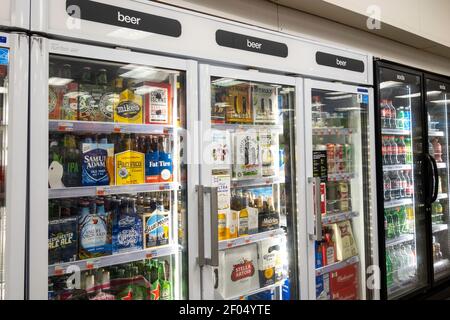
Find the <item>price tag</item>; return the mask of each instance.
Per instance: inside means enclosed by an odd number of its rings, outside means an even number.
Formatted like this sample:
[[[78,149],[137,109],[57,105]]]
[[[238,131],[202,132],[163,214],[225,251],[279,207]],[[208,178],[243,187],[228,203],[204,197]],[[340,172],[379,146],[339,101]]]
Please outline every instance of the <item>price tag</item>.
[[[146,254],[146,257],[147,259],[151,259],[158,256],[158,251],[156,250],[154,250]]]
[[[114,132],[117,133],[121,133],[122,131],[122,127],[118,125],[115,125],[113,129]]]
[[[252,242],[252,240],[250,237],[245,239],[245,243],[248,244]]]
[[[235,243],[234,241],[229,241],[227,244],[227,248],[229,248],[234,247]]]
[[[65,272],[64,268],[60,267],[61,266],[56,266],[54,269],[54,275],[63,275]]]
[[[102,187],[97,187],[96,190],[96,195],[99,196],[104,196],[110,194],[111,194],[111,188],[106,186]]]
[[[60,122],[59,124],[58,122],[58,131],[65,132],[69,132],[73,131],[73,123],[64,122]]]
[[[97,260],[89,260],[91,261],[86,261],[86,269],[89,270],[95,269],[98,268],[99,264],[99,261]]]

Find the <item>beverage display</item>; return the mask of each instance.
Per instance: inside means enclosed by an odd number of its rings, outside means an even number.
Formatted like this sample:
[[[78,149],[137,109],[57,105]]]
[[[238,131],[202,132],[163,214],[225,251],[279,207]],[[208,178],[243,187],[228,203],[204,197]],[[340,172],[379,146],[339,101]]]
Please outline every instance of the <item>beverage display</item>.
[[[218,188],[218,211],[219,269],[217,295],[225,299],[283,299],[280,289],[289,278],[296,279],[295,270],[291,269],[287,252],[296,247],[292,237],[295,232],[294,222],[296,218],[293,209],[295,203],[292,185],[286,183],[285,178],[293,168],[291,144],[292,135],[289,130],[293,127],[294,112],[293,101],[294,91],[293,87],[223,78],[211,77],[211,136],[208,140],[207,152],[210,157],[212,186]],[[260,288],[267,288],[268,294],[259,293]],[[293,291],[288,296],[297,294]]]
[[[423,109],[421,102],[421,77],[413,73],[408,73],[384,65],[377,68],[379,79],[378,89],[379,93],[376,107],[378,127],[378,146],[380,155],[382,180],[379,184],[378,194],[380,198],[378,209],[380,235],[384,240],[382,263],[381,269],[383,273],[382,286],[382,296],[386,299],[397,299],[426,285],[427,280],[426,265],[419,262],[426,260],[427,252],[426,244],[425,201],[425,183],[424,178],[428,173],[423,172],[424,168],[420,164],[425,150],[422,125]],[[438,148],[438,141],[434,144]]]
[[[449,191],[448,185],[449,177],[449,162],[448,151],[449,143],[448,138],[450,133],[448,127],[448,117],[449,107],[448,103],[450,95],[450,85],[434,80],[426,79],[427,95],[427,109],[428,131],[429,153],[433,157],[437,165],[437,177],[434,177],[438,184],[436,201],[431,203],[432,243],[431,254],[433,258],[434,280],[439,281],[450,275],[450,256],[449,227],[450,222]]]
[[[364,251],[365,231],[360,226],[364,218],[365,208],[363,204],[369,195],[369,190],[363,187],[368,185],[368,177],[364,176],[363,167],[367,165],[360,157],[365,151],[361,148],[361,144],[367,143],[365,129],[362,125],[364,119],[368,101],[368,96],[339,91],[312,89],[311,96],[312,135],[313,150],[312,167],[314,182],[309,186],[313,188],[313,198],[314,220],[320,213],[322,224],[321,238],[315,240],[316,300],[336,300],[359,299],[365,294],[359,279],[362,275],[361,262],[360,258]],[[389,185],[389,192],[385,195],[390,197],[395,178],[385,175],[384,180],[385,184]],[[396,152],[384,152],[385,161],[398,161]],[[395,118],[391,119],[392,109],[386,104],[385,112],[389,116],[386,121],[395,123]],[[385,140],[384,149],[394,150],[394,141]],[[320,209],[315,206],[319,204],[320,197]],[[395,143],[395,149],[399,148]],[[348,280],[342,282],[344,278]]]
[[[184,91],[173,92],[174,88],[184,88],[182,72],[161,70],[150,67],[118,64],[57,56],[51,56],[49,80],[48,205],[48,263],[49,277],[48,298],[56,300],[168,300],[184,298],[186,293],[184,277],[186,253],[186,178],[182,184],[181,177],[186,177],[186,164],[181,164],[181,140],[174,128],[185,121],[179,119],[179,105],[172,97],[184,96]]]

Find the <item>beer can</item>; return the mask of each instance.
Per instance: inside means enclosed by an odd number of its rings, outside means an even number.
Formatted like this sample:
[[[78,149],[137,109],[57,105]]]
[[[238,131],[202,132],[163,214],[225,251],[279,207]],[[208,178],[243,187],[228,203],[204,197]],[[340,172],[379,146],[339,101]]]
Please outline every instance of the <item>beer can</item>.
[[[335,147],[335,158],[338,162],[339,161],[343,160],[343,145],[339,144],[336,144]]]
[[[337,173],[346,173],[346,162],[342,160],[338,162],[337,163]]]
[[[326,183],[322,183],[320,184],[320,188],[321,210],[321,214],[323,215],[327,213],[327,192]]]

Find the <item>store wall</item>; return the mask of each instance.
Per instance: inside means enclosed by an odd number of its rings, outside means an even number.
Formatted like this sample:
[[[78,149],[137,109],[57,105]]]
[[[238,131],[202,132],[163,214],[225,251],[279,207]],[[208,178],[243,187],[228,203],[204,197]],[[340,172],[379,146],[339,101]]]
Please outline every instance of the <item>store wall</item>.
[[[162,2],[221,17],[269,29],[335,44],[341,47],[352,48],[371,53],[375,56],[424,69],[433,72],[450,76],[450,59],[445,58],[380,36],[299,11],[282,6],[275,3],[263,0],[229,0],[225,1],[205,0],[162,0]],[[432,33],[434,28],[430,25],[426,29]],[[450,27],[445,30],[450,35]],[[436,37],[442,35],[437,31]]]

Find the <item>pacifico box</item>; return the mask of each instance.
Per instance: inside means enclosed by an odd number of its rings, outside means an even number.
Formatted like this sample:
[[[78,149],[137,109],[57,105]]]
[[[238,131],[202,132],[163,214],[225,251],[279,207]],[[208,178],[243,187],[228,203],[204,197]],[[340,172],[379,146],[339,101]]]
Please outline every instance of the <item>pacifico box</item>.
[[[218,290],[225,299],[239,296],[246,292],[252,291],[260,288],[258,270],[257,244],[253,243],[244,246],[228,249],[220,252],[219,261],[219,285]]]
[[[116,185],[144,184],[145,179],[145,158],[144,154],[136,151],[129,150],[124,152],[118,153],[115,156],[115,177]]]
[[[142,92],[144,104],[145,124],[158,124],[167,125],[171,124],[172,118],[172,95],[171,91],[172,89],[170,84],[145,81],[137,85],[136,93]]]
[[[252,94],[253,107],[254,117],[254,123],[277,124],[278,116],[278,106],[277,89],[276,87],[259,84],[257,85],[253,85],[251,90]]]
[[[227,101],[226,120],[227,123],[253,123],[252,104],[250,98],[250,85],[245,83],[232,86],[226,88],[227,91],[226,96]]]

